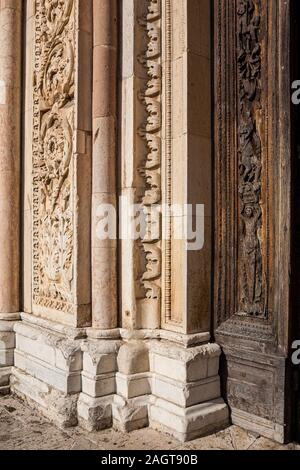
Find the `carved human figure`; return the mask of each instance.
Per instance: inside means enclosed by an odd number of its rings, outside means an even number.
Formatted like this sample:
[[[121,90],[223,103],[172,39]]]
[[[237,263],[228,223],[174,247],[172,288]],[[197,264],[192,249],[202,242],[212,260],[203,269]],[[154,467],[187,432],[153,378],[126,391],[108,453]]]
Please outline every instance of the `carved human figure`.
[[[261,250],[260,241],[258,235],[261,223],[261,210],[257,204],[246,204],[242,212],[241,229],[241,240],[242,244],[241,261],[242,266],[241,295],[241,302],[243,307],[247,313],[260,313],[262,290],[262,275]]]

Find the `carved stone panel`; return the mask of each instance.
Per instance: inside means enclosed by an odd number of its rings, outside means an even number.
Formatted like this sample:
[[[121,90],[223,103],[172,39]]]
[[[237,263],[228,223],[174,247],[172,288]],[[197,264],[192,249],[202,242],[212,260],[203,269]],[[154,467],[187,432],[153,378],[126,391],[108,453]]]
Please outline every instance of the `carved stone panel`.
[[[80,4],[77,0],[35,0],[35,41],[33,102],[34,106],[33,135],[33,154],[33,306],[34,312],[62,322],[86,323],[88,318],[89,292],[82,295],[78,292],[78,276],[85,274],[89,280],[88,266],[79,260],[80,249],[78,245],[78,237],[84,234],[84,229],[80,235],[77,224],[81,215],[80,204],[88,204],[80,198],[89,198],[89,171],[90,165],[88,143],[88,127],[79,129],[77,92],[79,87],[78,70],[79,50],[78,42],[79,15],[83,14]],[[83,171],[81,177],[87,179],[84,189],[78,187],[77,172],[80,167]],[[87,238],[85,251],[89,258],[88,248],[89,243]],[[86,13],[90,5],[89,0],[85,5]],[[89,218],[88,212],[85,216],[87,223]],[[80,307],[80,303],[87,304]]]

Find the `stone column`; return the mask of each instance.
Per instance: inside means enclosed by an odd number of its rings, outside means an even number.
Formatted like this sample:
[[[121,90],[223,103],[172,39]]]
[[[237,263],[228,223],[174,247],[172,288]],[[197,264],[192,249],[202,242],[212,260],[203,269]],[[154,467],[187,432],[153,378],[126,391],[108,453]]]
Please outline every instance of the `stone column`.
[[[117,106],[117,0],[93,0],[93,7],[93,167],[92,190],[92,328],[88,328],[88,339],[82,344],[83,356],[82,389],[78,405],[78,414],[80,424],[89,430],[108,428],[112,423],[112,404],[116,390],[115,374],[117,369],[116,355],[120,345],[117,312],[117,242],[114,231],[117,225],[116,202],[116,148],[117,134],[116,130]],[[105,233],[108,216],[112,236],[106,238]]]
[[[0,236],[1,251],[0,256],[0,392],[4,393],[8,390],[9,368],[13,363],[13,350],[15,341],[13,330],[13,322],[19,318],[20,302],[19,277],[20,265],[20,143],[21,133],[20,129],[21,117],[21,61],[22,3],[18,0],[0,0],[0,41],[1,45],[0,62],[0,215],[1,219]]]
[[[93,36],[94,40],[93,53],[94,64],[93,69],[93,172],[92,195],[92,323],[94,328],[104,330],[117,328],[117,296],[116,253],[117,241],[112,239],[103,239],[101,232],[103,217],[105,217],[105,210],[104,205],[110,205],[116,209],[116,103],[117,81],[117,0],[93,0],[94,30]],[[110,222],[116,226],[116,213],[109,212]]]

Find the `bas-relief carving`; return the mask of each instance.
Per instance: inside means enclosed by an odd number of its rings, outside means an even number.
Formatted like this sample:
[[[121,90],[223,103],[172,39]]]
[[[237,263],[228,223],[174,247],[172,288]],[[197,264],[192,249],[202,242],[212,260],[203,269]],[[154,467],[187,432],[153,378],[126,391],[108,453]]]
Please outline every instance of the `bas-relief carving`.
[[[239,180],[238,189],[240,201],[240,207],[239,211],[240,217],[239,252],[239,271],[238,275],[239,283],[239,308],[241,312],[260,317],[265,315],[263,287],[261,235],[262,220],[261,199],[262,147],[258,127],[258,122],[261,105],[261,51],[260,38],[261,0],[240,0],[237,5],[237,44],[238,100],[239,114],[238,137],[238,160]]]
[[[147,13],[138,21],[145,34],[147,49],[137,58],[144,67],[149,79],[145,81],[145,87],[139,91],[139,99],[144,108],[145,122],[140,125],[138,132],[145,145],[145,158],[143,166],[138,169],[144,180],[144,192],[141,202],[146,221],[145,235],[142,240],[140,249],[145,260],[144,272],[138,282],[137,291],[137,305],[142,319],[147,316],[151,318],[151,322],[159,326],[161,303],[161,224],[159,212],[151,209],[152,204],[161,204],[161,74],[161,0],[147,0]]]
[[[74,111],[74,63],[75,31],[75,0],[36,0],[36,37],[34,87],[34,124],[33,147],[33,289],[34,304],[72,313],[73,291],[72,287],[73,275],[73,223],[74,211],[72,195],[72,170]]]

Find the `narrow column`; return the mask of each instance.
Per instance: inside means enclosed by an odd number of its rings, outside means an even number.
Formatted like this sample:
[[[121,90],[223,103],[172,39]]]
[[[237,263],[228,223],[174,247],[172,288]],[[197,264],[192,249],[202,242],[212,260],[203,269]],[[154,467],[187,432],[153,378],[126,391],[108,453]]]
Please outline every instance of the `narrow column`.
[[[20,217],[20,134],[21,98],[20,94],[21,82],[21,17],[22,3],[18,0],[0,0],[0,41],[1,45],[0,62],[0,215],[1,219],[0,236],[0,319],[10,319],[20,310],[19,279],[20,255],[19,247],[20,243],[19,231]]]
[[[20,307],[19,277],[20,265],[20,134],[21,108],[21,56],[22,2],[18,0],[0,0],[0,42],[1,46],[0,57],[0,221],[0,348],[0,394],[8,393],[11,367],[14,362],[15,335],[13,331],[14,320],[18,320]]]
[[[94,0],[93,4],[94,30],[94,44],[93,55],[94,61],[93,84],[93,166],[92,201],[92,301],[93,327],[101,330],[113,329],[117,327],[117,309],[116,240],[108,239],[104,240],[101,230],[106,211],[104,205],[109,204],[111,208],[116,208],[116,106],[117,74],[117,0]],[[116,223],[116,213],[109,212],[109,217],[112,224]]]

